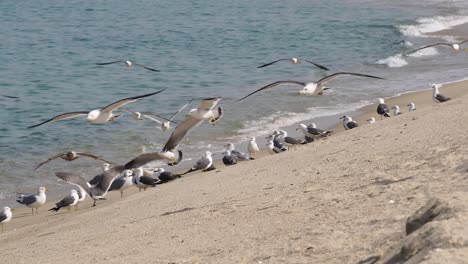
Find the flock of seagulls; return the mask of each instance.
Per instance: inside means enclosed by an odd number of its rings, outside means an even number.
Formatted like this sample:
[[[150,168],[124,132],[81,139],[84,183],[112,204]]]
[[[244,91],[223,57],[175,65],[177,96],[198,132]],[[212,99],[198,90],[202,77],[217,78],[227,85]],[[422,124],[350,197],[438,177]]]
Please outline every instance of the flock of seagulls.
[[[169,166],[175,166],[181,162],[183,155],[182,151],[177,149],[183,139],[197,127],[206,121],[213,126],[223,117],[224,111],[222,107],[218,105],[223,98],[215,97],[203,99],[196,108],[190,110],[183,121],[179,122],[173,120],[181,112],[194,100],[193,98],[177,110],[169,119],[156,114],[132,111],[122,107],[128,104],[164,92],[166,88],[158,91],[142,95],[122,99],[101,108],[89,111],[79,111],[63,113],[27,128],[35,128],[51,122],[82,116],[86,116],[86,120],[94,124],[102,124],[119,119],[123,115],[112,113],[118,111],[131,112],[134,120],[142,120],[147,119],[158,123],[162,131],[170,130],[172,123],[176,125],[160,152],[142,154],[121,165],[117,165],[93,154],[73,151],[58,154],[51,157],[35,166],[34,170],[58,158],[68,161],[72,161],[81,157],[85,157],[104,162],[102,172],[88,181],[83,177],[71,172],[55,172],[58,178],[78,188],[78,190],[73,190],[48,211],[56,212],[65,207],[69,213],[74,206],[76,211],[79,203],[89,196],[94,202],[93,207],[100,200],[105,200],[106,194],[110,191],[120,191],[122,199],[125,191],[132,186],[138,187],[139,191],[175,180],[189,173],[196,171],[209,171],[215,169],[213,165],[213,153],[205,151],[202,157],[188,170],[181,174],[175,174],[162,168],[152,169],[146,169],[142,167],[156,160],[165,160]],[[333,132],[318,128],[315,123],[309,125],[299,124],[296,130],[300,130],[305,138],[300,139],[289,136],[285,130],[277,130],[266,137],[267,141],[266,147],[269,153],[274,154],[284,152],[295,146],[306,144],[329,137]],[[384,80],[381,77],[359,73],[345,72],[338,72],[329,75],[315,82],[304,82],[289,80],[285,80],[274,82],[254,91],[238,100],[241,101],[261,91],[287,84],[303,86],[298,94],[317,95],[323,95],[324,91],[331,88],[323,85],[332,79],[342,76],[354,76]],[[241,161],[253,161],[260,151],[255,137],[249,137],[247,144],[247,153],[235,149],[234,144],[228,143],[224,147],[222,162],[227,166],[235,165]],[[46,187],[39,187],[38,193],[29,195],[22,194],[17,197],[17,202],[31,208],[31,214],[38,213],[39,208],[46,203]],[[327,67],[305,59],[294,58],[276,60],[257,67],[262,68],[284,61],[289,61],[293,64],[298,64],[306,62],[322,70],[329,71]],[[124,64],[128,67],[138,66],[150,71],[159,72],[159,70],[126,60],[119,60],[111,62],[97,63],[97,65]],[[427,48],[441,46],[451,47],[456,51],[460,50],[460,46],[468,40],[455,43],[436,43],[419,48],[409,52],[408,54]],[[376,112],[383,118],[390,117],[390,109],[385,103],[385,99],[379,98]],[[452,99],[439,93],[440,85],[433,85],[432,99],[439,104]],[[11,221],[13,209],[5,206],[0,214],[0,223],[3,231],[3,224]],[[360,125],[349,116],[345,115],[341,118],[345,130],[354,129]],[[408,111],[414,115],[416,108],[414,103],[408,103]],[[393,115],[401,115],[399,106],[393,106]],[[372,117],[367,120],[371,125],[377,121]],[[0,95],[6,98],[16,99],[19,97]]]

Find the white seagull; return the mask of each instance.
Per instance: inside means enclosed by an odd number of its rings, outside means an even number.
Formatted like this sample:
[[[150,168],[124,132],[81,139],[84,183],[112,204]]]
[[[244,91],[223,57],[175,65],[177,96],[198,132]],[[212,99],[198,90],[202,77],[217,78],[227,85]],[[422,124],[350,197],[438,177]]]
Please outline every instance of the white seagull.
[[[414,113],[416,110],[415,104],[412,102],[410,102],[407,106],[408,108],[408,110],[411,114],[412,112],[412,119],[415,120]]]
[[[366,120],[369,124],[374,124],[376,121],[374,117],[370,117],[370,118]]]
[[[442,103],[451,100],[451,98],[443,95],[439,93],[439,88],[442,86],[438,84],[433,84],[432,86],[433,92],[432,96],[433,100],[437,103]]]
[[[131,61],[127,60],[120,60],[116,61],[101,63],[97,63],[95,64],[101,66],[106,65],[118,63],[123,63],[128,67],[132,67],[133,65],[145,68],[146,69],[152,71],[158,72],[161,70],[159,70],[145,66],[141,64],[135,63]]]
[[[400,110],[399,106],[397,105],[394,106],[390,109],[394,110],[393,112],[394,116],[401,115],[402,113]]]
[[[250,137],[249,140],[247,147],[248,152],[250,156],[254,156],[255,154],[256,153],[260,151],[260,150],[256,142],[256,138],[254,137]]]
[[[299,64],[303,61],[307,62],[317,67],[326,71],[328,71],[330,70],[326,67],[308,60],[299,58],[293,58],[289,59],[281,59],[273,61],[274,62],[267,63],[257,67],[257,68],[261,68],[266,67],[281,61],[289,61],[293,64]]]
[[[123,175],[115,179],[112,183],[109,189],[109,191],[119,190],[121,194],[121,198],[123,198],[124,194],[124,191],[130,187],[133,186],[133,172],[130,170],[124,170]]]
[[[190,133],[193,129],[202,124],[204,120],[219,120],[220,116],[219,111],[213,111],[216,107],[219,102],[222,98],[220,97],[211,98],[203,99],[200,104],[198,108],[191,111],[183,122],[180,123],[174,130],[167,141],[162,150],[163,152],[170,151],[174,150],[180,143],[184,137]]]
[[[463,44],[468,42],[468,40],[464,40],[456,43],[436,43],[424,46],[410,51],[406,52],[406,54],[410,54],[418,51],[424,49],[434,47],[439,47],[439,46],[443,47],[447,47],[451,48],[455,51],[457,52],[460,50],[460,46]]]
[[[135,169],[134,170],[135,173],[133,179],[133,183],[139,190],[141,193],[141,189],[146,190],[147,187],[155,187],[159,180],[152,178],[148,176],[144,176],[143,170],[144,169],[140,167]]]
[[[327,76],[321,79],[316,82],[309,82],[309,83],[291,80],[284,80],[275,82],[267,85],[249,94],[238,100],[239,101],[243,100],[248,97],[254,94],[263,90],[271,88],[284,84],[290,84],[299,85],[304,88],[298,92],[299,94],[316,95],[322,95],[324,90],[331,89],[328,87],[324,87],[323,84],[333,79],[338,77],[347,75],[365,77],[379,79],[383,79],[383,78],[375,76],[363,74],[354,73],[346,72],[339,72]]]
[[[122,99],[100,109],[96,109],[91,111],[81,111],[64,113],[56,116],[41,123],[27,127],[30,128],[34,128],[49,122],[59,121],[60,120],[72,118],[80,116],[87,115],[86,120],[94,124],[100,124],[105,123],[109,121],[113,121],[121,116],[120,114],[113,114],[112,111],[116,110],[121,107],[125,105],[136,101],[139,99],[157,94],[165,90],[165,89],[158,91],[153,93]]]
[[[196,164],[192,166],[189,170],[182,174],[180,175],[184,175],[186,174],[194,171],[201,170],[204,172],[208,170],[212,167],[213,162],[212,155],[215,155],[210,152],[211,151],[206,151],[202,157],[202,158],[198,160]]]
[[[67,207],[68,212],[70,212],[70,209],[78,203],[79,199],[80,199],[77,191],[75,190],[71,190],[69,195],[65,197],[60,201],[58,202],[54,208],[49,209],[49,211],[57,212],[58,211],[62,208]]]
[[[347,130],[352,129],[357,127],[360,125],[355,121],[353,121],[351,117],[345,115],[345,116],[340,117],[340,119],[343,119],[343,125],[346,131]]]
[[[2,233],[3,233],[4,229],[3,224],[4,226],[4,223],[10,222],[12,218],[12,211],[14,211],[15,210],[9,207],[3,207],[2,213],[1,211],[0,214],[0,221]]]
[[[46,196],[45,192],[48,190],[44,187],[39,187],[38,193],[32,195],[26,196],[22,194],[18,197],[16,201],[21,204],[23,204],[32,209],[32,216],[34,212],[34,208],[36,208],[36,213],[38,213],[38,208],[45,204],[46,202]]]

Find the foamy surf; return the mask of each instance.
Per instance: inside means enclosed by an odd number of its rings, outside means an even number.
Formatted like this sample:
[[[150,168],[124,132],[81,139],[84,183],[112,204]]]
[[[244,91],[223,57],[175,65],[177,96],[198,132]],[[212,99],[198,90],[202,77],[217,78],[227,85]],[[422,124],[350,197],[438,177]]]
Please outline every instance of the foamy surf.
[[[405,66],[409,63],[402,57],[402,54],[396,54],[398,55],[391,56],[387,58],[379,60],[376,63],[378,64],[385,65],[391,68],[396,68]]]
[[[412,57],[417,57],[432,56],[438,54],[438,52],[437,48],[431,47],[430,48],[426,48],[412,53],[407,54],[407,56]]]
[[[415,37],[427,37],[427,33],[435,32],[447,29],[463,24],[468,23],[468,16],[435,16],[437,17],[421,18],[417,20],[418,24],[416,25],[404,25],[400,26],[400,32],[406,36]]]

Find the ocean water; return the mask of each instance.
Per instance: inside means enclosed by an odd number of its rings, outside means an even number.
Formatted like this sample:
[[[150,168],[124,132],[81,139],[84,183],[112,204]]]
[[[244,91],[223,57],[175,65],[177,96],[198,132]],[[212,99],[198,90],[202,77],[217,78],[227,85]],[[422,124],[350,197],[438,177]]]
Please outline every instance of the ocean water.
[[[57,180],[54,171],[75,171],[90,178],[98,172],[100,164],[92,160],[80,159],[73,162],[54,160],[34,173],[33,166],[57,153],[72,150],[90,152],[121,164],[144,151],[159,151],[171,133],[160,131],[151,121],[137,122],[128,115],[106,125],[93,125],[80,118],[65,120],[30,129],[25,128],[64,112],[96,109],[119,99],[167,88],[164,92],[127,106],[136,111],[146,111],[169,116],[192,97],[197,98],[189,108],[195,108],[199,99],[222,95],[225,116],[215,128],[205,124],[193,132],[180,146],[188,158],[197,159],[206,148],[218,152],[226,142],[241,143],[249,136],[260,136],[279,127],[290,126],[299,122],[353,110],[379,97],[390,96],[437,83],[466,78],[468,52],[455,53],[446,49],[430,50],[407,57],[401,55],[404,51],[441,40],[451,41],[454,37],[434,38],[429,33],[468,22],[468,4],[463,1],[381,1],[359,0],[232,1],[149,1],[94,1],[86,4],[81,1],[21,1],[5,0],[0,2],[1,39],[0,51],[0,94],[19,96],[19,101],[0,97],[0,198],[14,196],[14,192],[35,190],[39,185],[60,191],[71,187]],[[259,93],[239,103],[237,99],[270,82],[287,79],[311,81],[321,78],[326,73],[306,64],[294,65],[284,62],[257,70],[258,65],[278,59],[293,57],[307,58],[330,68],[331,72],[350,71],[385,77],[385,81],[362,78],[338,78],[328,84],[334,88],[322,97],[299,96],[295,86],[286,86]],[[94,63],[128,59],[161,70],[158,74],[137,67],[127,68],[122,65],[96,66]]]

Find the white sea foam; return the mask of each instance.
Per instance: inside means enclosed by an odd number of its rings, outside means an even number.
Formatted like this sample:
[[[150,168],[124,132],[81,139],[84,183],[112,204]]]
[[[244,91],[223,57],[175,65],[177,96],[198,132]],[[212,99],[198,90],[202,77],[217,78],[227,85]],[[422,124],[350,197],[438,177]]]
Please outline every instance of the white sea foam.
[[[426,33],[430,33],[439,31],[451,28],[455,26],[463,24],[468,23],[468,16],[435,16],[437,17],[421,18],[417,20],[418,24],[416,25],[404,25],[400,26],[400,30],[403,34],[407,36],[418,37],[424,37]]]
[[[408,54],[407,56],[413,57],[417,57],[432,56],[438,54],[438,52],[437,48],[431,47],[432,48],[428,48],[417,51],[413,53]]]
[[[408,64],[408,63],[402,56],[402,54],[396,54],[398,55],[391,56],[387,58],[379,60],[375,63],[379,64],[386,65],[391,68],[395,68],[402,67]]]

